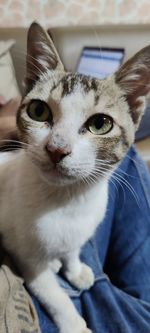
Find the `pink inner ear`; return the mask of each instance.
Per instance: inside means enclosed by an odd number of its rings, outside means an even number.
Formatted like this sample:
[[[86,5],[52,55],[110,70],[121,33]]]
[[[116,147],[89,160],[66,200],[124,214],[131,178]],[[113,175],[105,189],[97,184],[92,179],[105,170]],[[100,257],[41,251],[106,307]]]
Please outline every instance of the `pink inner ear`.
[[[123,83],[123,89],[128,92],[126,92],[127,100],[131,108],[139,108],[142,103],[139,98],[144,96],[146,97],[150,90],[150,77],[149,72],[148,72],[145,67],[145,71],[144,69],[137,69],[134,73],[133,71],[132,77],[136,76],[135,77],[135,79],[123,80],[122,78],[122,82],[120,83],[121,87]],[[130,78],[130,73],[129,76]]]

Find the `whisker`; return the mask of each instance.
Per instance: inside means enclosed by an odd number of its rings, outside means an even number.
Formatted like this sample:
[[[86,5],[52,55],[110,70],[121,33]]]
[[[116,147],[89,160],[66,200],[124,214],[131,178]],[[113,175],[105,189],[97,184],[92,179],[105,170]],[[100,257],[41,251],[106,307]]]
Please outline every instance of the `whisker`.
[[[10,143],[8,142],[13,143],[11,142],[22,144],[28,146],[30,145],[26,143],[18,140],[5,139],[1,139],[0,142],[4,142],[8,143],[6,142]]]
[[[135,158],[130,158],[132,157],[127,154],[126,157],[132,161],[133,162],[135,163],[133,164],[138,164],[137,160],[133,159]]]
[[[118,182],[119,182],[119,183],[122,188],[122,184],[125,185],[132,194],[137,203],[140,209],[139,202],[139,198],[136,193],[134,189],[128,181],[123,177],[116,172],[114,170],[111,176],[111,178],[112,178]],[[106,176],[106,170],[105,168],[101,167],[94,169],[94,171],[93,171],[97,176],[105,173]],[[107,170],[107,171],[111,171],[109,170]]]
[[[121,175],[115,174],[111,176],[118,181],[118,180],[128,188],[128,189],[132,194],[134,198],[135,199],[138,206],[140,209],[140,203],[139,198],[136,193],[134,189],[128,181],[127,181],[122,177],[119,176]]]
[[[106,172],[105,172],[101,170],[100,171],[98,174],[98,177],[100,175],[101,176],[106,180],[108,181],[108,175],[106,178]],[[117,194],[119,194],[119,191],[117,186],[114,181],[113,181],[111,177],[109,178],[109,182],[111,182],[114,186],[117,191]],[[122,185],[121,186],[122,188]],[[124,189],[123,190],[124,192]]]
[[[41,69],[41,68],[36,65],[32,60],[33,60],[37,61],[35,62],[38,63],[38,60],[34,57],[28,54],[28,58],[31,58],[31,60],[28,59],[29,64],[31,64],[34,68],[38,70],[41,75],[43,75],[44,74]],[[15,56],[19,58],[19,55],[17,55]],[[47,69],[46,66],[45,69]]]
[[[14,150],[16,151],[16,150],[20,150],[20,147],[14,147],[13,145],[12,148],[9,147],[9,148],[6,147],[6,148],[4,148],[1,150],[1,148],[0,148],[0,154],[2,154],[3,152],[10,152]],[[13,148],[13,149],[12,148]]]
[[[109,177],[109,182],[112,182],[112,184],[116,187],[114,182],[113,181],[113,179],[117,181],[119,184],[123,192],[123,197],[125,201],[125,191],[122,184],[121,185],[121,181],[119,180],[115,177],[116,178],[112,177],[112,174],[110,178]],[[105,176],[105,180],[106,178],[108,181],[108,177],[106,177],[106,176],[106,172],[102,170],[98,170],[100,171],[98,172],[97,173],[98,176],[99,174],[103,176]],[[117,193],[120,193],[118,191],[118,187],[117,189]]]

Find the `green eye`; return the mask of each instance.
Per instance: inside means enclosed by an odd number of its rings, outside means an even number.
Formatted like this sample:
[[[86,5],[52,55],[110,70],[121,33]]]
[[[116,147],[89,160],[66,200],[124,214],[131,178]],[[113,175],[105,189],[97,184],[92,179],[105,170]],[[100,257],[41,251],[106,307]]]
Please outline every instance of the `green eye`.
[[[49,107],[44,101],[38,100],[32,100],[29,105],[27,111],[28,114],[30,118],[36,121],[42,122],[49,121],[47,122],[52,122],[52,115],[51,111]]]
[[[93,116],[87,121],[87,122],[86,126],[89,131],[93,134],[98,135],[103,135],[107,133],[112,130],[113,124],[113,119],[110,117],[106,115],[102,114],[97,114]]]

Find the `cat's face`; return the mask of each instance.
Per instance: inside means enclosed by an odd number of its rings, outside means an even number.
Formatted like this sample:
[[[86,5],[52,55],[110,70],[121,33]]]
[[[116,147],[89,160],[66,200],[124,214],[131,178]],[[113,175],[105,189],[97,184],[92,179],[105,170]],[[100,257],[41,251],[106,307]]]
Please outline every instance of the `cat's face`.
[[[66,73],[63,68],[56,50],[44,31],[37,24],[33,24],[29,30],[28,41],[27,76],[27,93],[18,114],[18,126],[23,140],[27,143],[26,150],[33,161],[38,167],[43,177],[50,183],[57,185],[64,185],[80,181],[87,182],[95,181],[100,177],[107,177],[110,173],[122,159],[132,143],[134,139],[134,133],[144,106],[143,98],[136,98],[132,113],[129,104],[121,87],[124,83],[119,76],[121,72],[118,75],[119,86],[117,82],[117,76],[112,76],[105,80],[99,80],[82,75]],[[135,104],[138,100],[138,104],[135,110]],[[125,75],[129,78],[129,72]],[[132,97],[131,102],[134,102]]]

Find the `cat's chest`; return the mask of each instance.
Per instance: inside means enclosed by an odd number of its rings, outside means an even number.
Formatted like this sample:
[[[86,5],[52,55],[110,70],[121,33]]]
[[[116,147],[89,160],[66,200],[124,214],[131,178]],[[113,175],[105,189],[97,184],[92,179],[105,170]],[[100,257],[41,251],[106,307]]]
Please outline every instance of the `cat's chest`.
[[[36,233],[39,239],[42,243],[46,250],[50,253],[63,252],[77,248],[82,246],[93,234],[97,226],[103,219],[105,215],[106,211],[108,195],[108,189],[106,181],[105,184],[97,184],[90,190],[86,193],[77,197],[73,198],[65,205],[58,205],[58,208],[53,210],[51,209],[41,216],[36,222]]]

